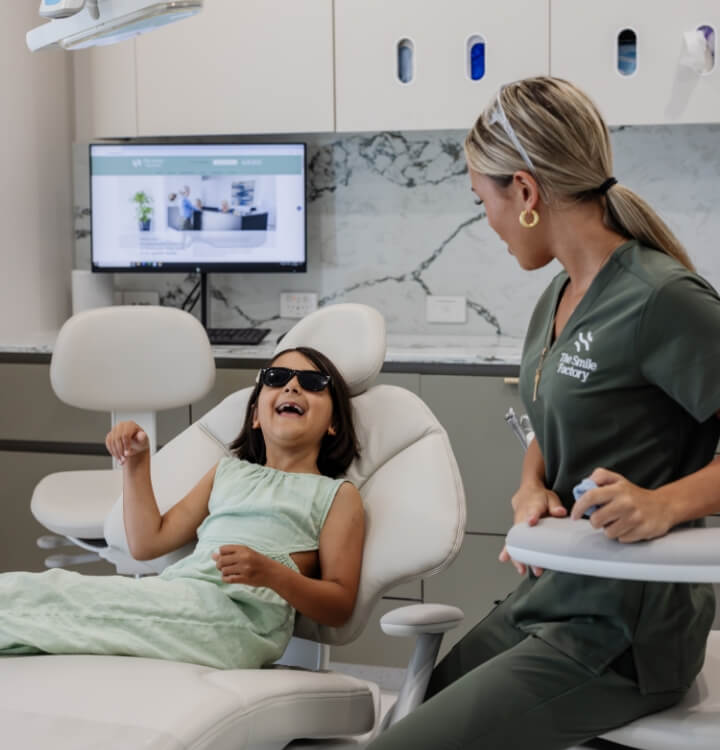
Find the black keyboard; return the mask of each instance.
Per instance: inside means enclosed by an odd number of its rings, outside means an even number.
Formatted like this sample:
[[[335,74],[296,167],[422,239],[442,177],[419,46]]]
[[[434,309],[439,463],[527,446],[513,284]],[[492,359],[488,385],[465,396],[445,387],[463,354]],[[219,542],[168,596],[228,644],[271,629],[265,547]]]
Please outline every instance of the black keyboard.
[[[264,328],[208,328],[207,333],[208,337],[212,345],[228,345],[232,346],[255,345],[259,344],[271,330]]]

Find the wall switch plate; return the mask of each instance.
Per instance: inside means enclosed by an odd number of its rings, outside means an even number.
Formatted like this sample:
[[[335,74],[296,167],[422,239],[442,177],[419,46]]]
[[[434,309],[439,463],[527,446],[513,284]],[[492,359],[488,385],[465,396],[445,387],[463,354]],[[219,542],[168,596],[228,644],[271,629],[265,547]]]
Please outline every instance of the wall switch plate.
[[[122,293],[123,305],[159,305],[159,293],[156,291],[125,291]]]
[[[280,304],[280,316],[283,318],[302,318],[317,309],[317,294],[308,292],[288,292],[281,293]]]
[[[465,323],[467,319],[466,297],[462,296],[446,296],[428,295],[426,298],[426,321],[433,323]]]

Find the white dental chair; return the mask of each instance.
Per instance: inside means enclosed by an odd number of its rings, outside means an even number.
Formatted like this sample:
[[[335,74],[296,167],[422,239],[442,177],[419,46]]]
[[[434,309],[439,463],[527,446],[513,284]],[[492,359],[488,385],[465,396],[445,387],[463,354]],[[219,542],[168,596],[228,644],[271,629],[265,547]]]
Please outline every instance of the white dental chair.
[[[512,558],[529,565],[578,574],[622,579],[673,582],[720,582],[720,528],[677,529],[665,536],[648,542],[624,544],[608,539],[601,530],[594,529],[587,520],[571,521],[567,519],[543,518],[535,528],[522,523],[514,526],[507,536],[507,549]],[[603,739],[629,747],[644,750],[718,750],[720,746],[720,631],[713,630],[710,634],[703,668],[692,687],[680,703],[669,709],[645,717],[603,735]]]
[[[190,664],[122,656],[37,656],[0,659],[0,724],[4,746],[15,749],[51,746],[59,750],[142,748],[149,750],[278,750],[301,738],[340,738],[332,746],[347,747],[364,742],[353,738],[378,731],[378,688],[360,679],[327,671],[327,645],[349,643],[364,629],[374,604],[386,592],[402,582],[433,575],[448,566],[459,550],[465,525],[464,492],[446,433],[419,397],[401,388],[371,385],[383,363],[385,351],[384,321],[376,311],[361,305],[335,305],[311,314],[288,333],[279,349],[302,345],[316,347],[331,358],[348,381],[361,453],[346,474],[361,491],[366,509],[367,533],[358,599],[351,619],[342,628],[323,627],[299,615],[293,641],[281,662],[306,669],[275,667],[258,670],[219,670]],[[250,388],[231,395],[153,456],[152,479],[161,512],[176,502],[226,451],[225,445],[239,433]],[[416,650],[390,721],[400,718],[422,699],[443,632],[458,624],[463,614],[455,607],[415,605],[385,615],[383,628],[395,635],[418,635]],[[127,555],[121,504],[117,499],[101,530],[110,548]],[[161,571],[173,556],[146,562],[149,569]]]
[[[53,389],[60,400],[75,407],[111,413],[111,425],[130,418],[140,424],[147,433],[152,454],[157,446],[156,411],[187,405],[205,395],[215,382],[215,366],[209,341],[202,325],[189,313],[170,307],[117,306],[89,310],[73,316],[61,327],[51,359],[50,376]],[[106,517],[122,489],[122,471],[115,469],[56,472],[42,479],[35,488],[31,501],[31,511],[39,522],[59,537],[45,536],[38,540],[39,546],[51,549],[70,543],[89,551],[80,555],[54,554],[46,559],[46,567],[87,563],[104,556],[125,574],[149,572],[121,550],[110,548],[104,540],[103,528]]]

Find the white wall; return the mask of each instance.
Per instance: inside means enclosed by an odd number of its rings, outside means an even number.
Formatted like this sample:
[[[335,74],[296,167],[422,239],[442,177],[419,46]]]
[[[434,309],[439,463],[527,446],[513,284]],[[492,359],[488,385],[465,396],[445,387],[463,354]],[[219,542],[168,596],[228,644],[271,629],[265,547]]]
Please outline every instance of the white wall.
[[[40,23],[37,0],[14,0],[0,3],[0,198],[2,220],[0,226],[0,343],[28,343],[34,335],[58,329],[70,313],[70,276],[73,255],[71,151],[72,147],[72,84],[70,55],[62,51],[29,52],[25,44],[25,32]]]

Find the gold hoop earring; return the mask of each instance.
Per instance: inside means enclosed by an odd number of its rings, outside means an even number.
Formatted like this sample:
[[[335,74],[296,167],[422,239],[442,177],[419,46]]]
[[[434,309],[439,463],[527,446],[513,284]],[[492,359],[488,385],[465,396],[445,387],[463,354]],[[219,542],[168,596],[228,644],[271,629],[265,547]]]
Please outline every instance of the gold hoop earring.
[[[528,228],[532,228],[536,226],[539,222],[539,214],[534,209],[530,211],[531,216],[531,220],[529,223],[526,218],[527,211],[522,211],[519,216],[519,222],[523,227]]]

